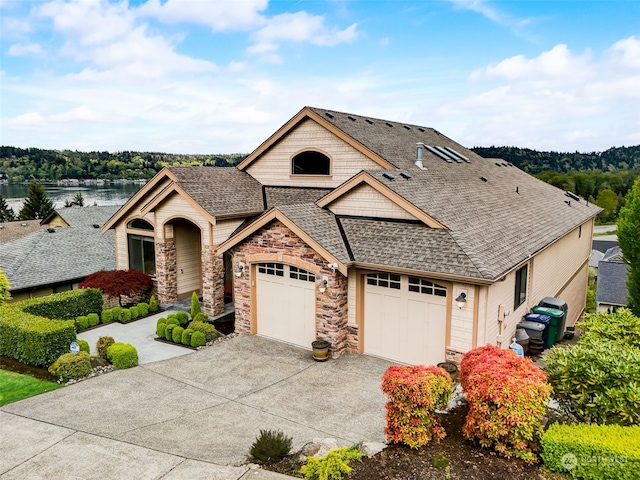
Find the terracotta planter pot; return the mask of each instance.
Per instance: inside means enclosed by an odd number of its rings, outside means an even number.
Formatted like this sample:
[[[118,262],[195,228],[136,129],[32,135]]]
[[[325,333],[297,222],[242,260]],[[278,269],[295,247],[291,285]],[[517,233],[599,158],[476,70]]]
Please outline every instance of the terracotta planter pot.
[[[330,343],[324,340],[317,340],[312,342],[313,356],[316,361],[326,361],[328,358]]]

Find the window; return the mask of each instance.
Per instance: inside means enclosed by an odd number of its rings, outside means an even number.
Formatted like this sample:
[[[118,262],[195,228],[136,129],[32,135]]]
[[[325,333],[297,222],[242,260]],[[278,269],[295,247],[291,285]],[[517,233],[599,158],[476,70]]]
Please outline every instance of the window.
[[[269,275],[284,277],[284,265],[276,263],[261,263],[258,267],[259,273],[263,273]]]
[[[521,305],[526,299],[528,269],[528,265],[525,265],[516,271],[515,290],[514,309]]]
[[[446,287],[417,277],[409,277],[409,283],[408,290],[412,292],[416,292],[424,294],[446,297]]]
[[[305,151],[292,158],[292,175],[330,175],[330,158],[320,152],[312,151]]]
[[[291,279],[296,279],[311,282],[315,282],[315,276],[314,274],[303,269],[298,268],[293,266],[289,267],[289,275]]]
[[[136,235],[132,234],[128,234],[129,266],[130,269],[134,269],[150,275],[155,275],[155,259],[154,238],[149,236]]]
[[[142,219],[134,219],[127,224],[127,227],[132,229],[145,230],[153,231],[154,230],[152,225],[148,222]]]
[[[367,284],[382,287],[394,289],[400,289],[400,275],[381,273],[379,274],[367,274]]]

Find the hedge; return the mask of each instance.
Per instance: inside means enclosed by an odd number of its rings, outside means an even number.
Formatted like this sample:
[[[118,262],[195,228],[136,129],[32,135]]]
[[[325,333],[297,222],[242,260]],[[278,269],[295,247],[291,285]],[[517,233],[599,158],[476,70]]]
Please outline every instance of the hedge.
[[[107,348],[107,359],[115,366],[120,369],[124,369],[137,366],[139,360],[137,351],[133,345],[118,342],[111,345]]]
[[[69,346],[76,338],[75,318],[101,312],[102,308],[102,295],[98,289],[80,289],[12,303],[0,306],[0,354],[30,365],[47,367],[69,350]]]
[[[555,423],[544,434],[541,441],[543,450],[542,457],[546,466],[553,471],[568,473],[573,478],[593,479],[630,480],[640,478],[640,426],[629,426],[584,424],[564,425]]]

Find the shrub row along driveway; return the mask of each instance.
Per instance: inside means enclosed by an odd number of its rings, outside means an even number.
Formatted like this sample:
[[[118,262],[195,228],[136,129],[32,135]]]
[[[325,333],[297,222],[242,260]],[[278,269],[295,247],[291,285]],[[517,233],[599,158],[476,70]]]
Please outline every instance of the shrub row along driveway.
[[[250,446],[261,429],[279,429],[294,438],[294,447],[298,447],[315,437],[333,437],[343,444],[384,440],[384,397],[380,390],[380,377],[389,365],[386,361],[366,356],[346,355],[339,359],[316,364],[308,351],[258,337],[241,336],[224,340],[212,347],[191,354],[111,373],[0,408],[0,475],[4,478],[23,478],[34,473],[42,477],[118,478],[120,472],[131,478],[156,478],[175,467],[188,468],[207,462],[219,465],[238,465],[244,463]],[[146,448],[139,452],[132,445]],[[71,471],[59,470],[63,465]]]

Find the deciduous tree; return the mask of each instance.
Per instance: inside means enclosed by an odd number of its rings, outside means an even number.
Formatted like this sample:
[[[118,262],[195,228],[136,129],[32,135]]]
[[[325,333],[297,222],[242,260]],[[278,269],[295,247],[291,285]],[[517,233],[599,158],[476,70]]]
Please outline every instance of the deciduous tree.
[[[149,292],[153,286],[153,279],[148,275],[136,270],[121,270],[107,271],[101,270],[90,275],[80,284],[80,288],[96,288],[109,296],[118,297],[120,305],[122,306],[122,296],[127,296],[131,297]]]

